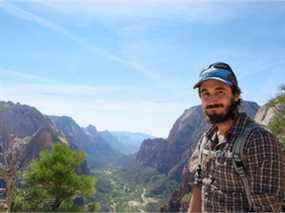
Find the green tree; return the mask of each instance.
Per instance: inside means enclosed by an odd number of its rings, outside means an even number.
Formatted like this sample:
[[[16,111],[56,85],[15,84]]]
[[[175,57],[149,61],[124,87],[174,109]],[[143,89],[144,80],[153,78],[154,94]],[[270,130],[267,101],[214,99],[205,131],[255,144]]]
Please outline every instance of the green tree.
[[[280,93],[277,97],[272,100],[271,100],[269,105],[270,107],[274,107],[280,105],[282,106],[280,111],[274,116],[272,120],[269,124],[268,126],[271,130],[273,134],[277,136],[283,145],[285,146],[285,85],[282,85],[280,88]]]
[[[92,196],[95,192],[95,177],[83,175],[79,175],[76,173],[76,169],[82,162],[86,158],[83,152],[72,150],[67,145],[60,143],[55,143],[50,149],[42,151],[40,154],[39,159],[33,161],[27,171],[24,172],[22,181],[23,185],[17,194],[14,205],[14,209],[18,210],[33,211],[53,211],[76,210],[76,206],[73,205],[73,199],[79,196],[86,197]]]

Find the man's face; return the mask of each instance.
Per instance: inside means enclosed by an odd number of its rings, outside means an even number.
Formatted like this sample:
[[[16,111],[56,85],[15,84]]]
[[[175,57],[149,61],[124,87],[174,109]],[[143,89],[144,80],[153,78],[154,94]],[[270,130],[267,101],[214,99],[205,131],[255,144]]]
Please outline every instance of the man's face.
[[[200,87],[200,95],[202,103],[202,106],[207,116],[212,123],[220,123],[225,121],[229,119],[230,117],[230,110],[233,103],[239,100],[240,96],[235,96],[233,95],[231,87],[224,83],[220,81],[216,80],[208,80],[204,82],[203,82]]]

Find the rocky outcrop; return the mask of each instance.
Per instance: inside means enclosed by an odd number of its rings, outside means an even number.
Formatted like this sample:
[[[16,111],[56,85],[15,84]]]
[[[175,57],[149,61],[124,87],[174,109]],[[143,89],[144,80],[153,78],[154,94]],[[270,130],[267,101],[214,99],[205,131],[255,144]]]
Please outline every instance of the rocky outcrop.
[[[76,149],[76,146],[72,146],[54,125],[48,117],[44,115],[35,108],[27,105],[15,104],[11,102],[5,102],[1,101],[0,104],[0,142],[1,152],[5,152],[8,148],[9,141],[11,137],[15,138],[15,139],[19,145],[18,155],[22,157],[18,159],[19,161],[19,167],[23,169],[28,165],[30,161],[38,157],[39,153],[44,149],[49,148],[53,143],[57,142],[69,144],[72,148]],[[85,161],[78,169],[86,174],[88,173],[87,165]]]
[[[60,136],[57,132],[52,126],[47,126],[49,127],[42,128],[37,131],[31,138],[29,143],[26,146],[26,155],[25,160],[31,160],[37,158],[39,154],[41,151],[50,147],[56,142],[58,142],[68,144],[64,137]]]
[[[36,133],[39,129],[44,128],[48,126],[52,126],[52,124],[49,119],[48,119],[36,109],[33,107],[28,106],[19,104],[19,103],[15,104],[11,102],[6,102],[0,101],[0,134],[3,138],[7,138],[8,136],[12,134],[19,138],[23,138],[27,136],[31,136]]]
[[[49,137],[49,134],[45,134],[45,138],[41,133],[48,129],[54,137],[59,134],[58,133],[49,119],[42,114],[36,109],[27,105],[15,104],[11,102],[5,102],[1,101],[0,104],[0,125],[1,145],[3,148],[3,153],[8,148],[8,144],[11,137],[19,139],[18,141],[22,143],[20,153],[26,160],[24,161],[26,162],[32,159],[36,156],[36,151],[40,152],[39,151],[48,146],[50,146],[52,142]],[[29,150],[33,149],[33,152],[27,152],[27,147],[29,147]]]
[[[168,160],[171,160],[170,155],[171,155],[168,143],[165,139],[159,138],[155,138],[157,139],[151,139],[145,140],[141,146],[140,151],[137,153],[136,158],[140,163],[146,166],[151,165],[153,166],[151,167],[157,168],[160,172],[165,173],[171,168],[171,162]],[[146,159],[145,155],[146,156],[148,157]]]
[[[285,110],[285,106],[284,104],[272,105],[266,104],[260,108],[256,114],[255,119],[255,121],[259,123],[264,125],[268,125],[275,115],[280,112]]]

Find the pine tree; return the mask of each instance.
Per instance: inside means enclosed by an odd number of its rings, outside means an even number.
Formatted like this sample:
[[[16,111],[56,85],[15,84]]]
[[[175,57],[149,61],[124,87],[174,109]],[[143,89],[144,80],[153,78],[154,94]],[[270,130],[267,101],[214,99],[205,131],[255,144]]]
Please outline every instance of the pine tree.
[[[39,159],[33,161],[27,171],[24,172],[22,188],[18,191],[18,195],[15,200],[14,207],[15,210],[30,211],[54,211],[73,210],[77,208],[73,203],[74,198],[81,196],[92,196],[95,192],[95,178],[90,176],[83,175],[79,175],[76,173],[76,169],[82,162],[85,158],[84,153],[70,149],[67,145],[59,143],[52,145],[51,149],[45,150],[40,153]]]

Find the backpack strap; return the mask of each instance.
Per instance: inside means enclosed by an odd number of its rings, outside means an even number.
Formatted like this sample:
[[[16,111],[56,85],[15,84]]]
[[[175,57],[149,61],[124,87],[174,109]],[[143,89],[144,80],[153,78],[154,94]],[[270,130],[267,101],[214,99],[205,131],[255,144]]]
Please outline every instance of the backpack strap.
[[[243,152],[245,144],[248,138],[250,133],[255,129],[259,127],[259,125],[253,122],[249,122],[245,128],[238,137],[235,141],[234,145],[233,146],[233,152],[232,150],[233,156],[233,165],[235,170],[239,175],[243,183],[250,209],[254,208],[253,207],[253,204],[251,198],[250,187],[248,179],[246,175],[246,170],[243,162],[244,156],[244,152]]]

